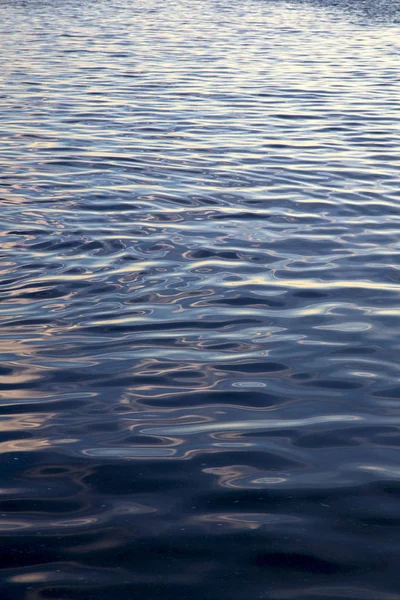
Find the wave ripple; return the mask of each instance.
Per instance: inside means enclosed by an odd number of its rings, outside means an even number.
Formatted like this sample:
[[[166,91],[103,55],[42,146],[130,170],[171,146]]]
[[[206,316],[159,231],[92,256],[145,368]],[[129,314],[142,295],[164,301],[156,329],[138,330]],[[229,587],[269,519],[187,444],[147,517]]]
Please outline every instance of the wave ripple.
[[[0,344],[0,452],[3,456],[0,501],[1,575],[5,597],[15,600],[108,600],[189,598],[215,600],[397,600],[400,520],[399,253],[399,6],[397,1],[352,3],[317,0],[243,0],[102,1],[4,0],[0,1],[0,91],[1,321]]]

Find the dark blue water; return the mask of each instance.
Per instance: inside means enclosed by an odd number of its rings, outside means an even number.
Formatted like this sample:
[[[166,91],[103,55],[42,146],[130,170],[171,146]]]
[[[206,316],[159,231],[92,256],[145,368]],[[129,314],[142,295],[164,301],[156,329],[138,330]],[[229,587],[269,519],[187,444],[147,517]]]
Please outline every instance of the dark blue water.
[[[399,379],[400,291],[400,4],[395,0],[352,2],[242,0],[64,0],[0,1],[0,214],[1,226],[0,501],[1,599],[11,600],[400,600],[400,383]]]

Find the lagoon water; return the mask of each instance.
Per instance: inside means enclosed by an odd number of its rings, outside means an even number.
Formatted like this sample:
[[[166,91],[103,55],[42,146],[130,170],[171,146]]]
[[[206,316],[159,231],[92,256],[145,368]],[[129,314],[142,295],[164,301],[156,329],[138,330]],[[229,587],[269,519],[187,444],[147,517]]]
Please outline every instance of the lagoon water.
[[[0,524],[2,598],[15,600],[400,600],[400,383],[399,379],[400,205],[400,5],[398,1],[248,0],[2,0],[0,4],[0,219],[1,223]]]

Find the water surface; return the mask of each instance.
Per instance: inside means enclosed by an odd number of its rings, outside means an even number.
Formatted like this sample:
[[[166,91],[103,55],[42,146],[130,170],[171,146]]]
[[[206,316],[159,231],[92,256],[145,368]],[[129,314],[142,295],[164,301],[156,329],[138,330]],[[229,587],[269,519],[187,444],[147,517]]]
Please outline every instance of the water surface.
[[[2,597],[12,600],[204,600],[399,600],[400,471],[399,294],[400,215],[399,160],[400,108],[399,63],[400,4],[395,0],[352,2],[241,0],[97,0],[1,1],[0,6],[0,128],[1,282],[0,447],[1,455],[0,524]]]

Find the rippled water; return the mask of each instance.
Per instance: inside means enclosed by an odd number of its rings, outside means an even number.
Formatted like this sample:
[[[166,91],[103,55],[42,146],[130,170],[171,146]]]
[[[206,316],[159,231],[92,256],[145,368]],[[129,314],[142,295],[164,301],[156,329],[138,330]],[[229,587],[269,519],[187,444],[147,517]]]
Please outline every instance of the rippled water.
[[[400,409],[399,356],[400,153],[400,5],[398,1],[350,2],[241,0],[2,1],[0,5],[1,329],[0,431],[1,471],[0,504],[1,572],[4,598],[15,600],[180,600],[399,600],[400,520]]]

